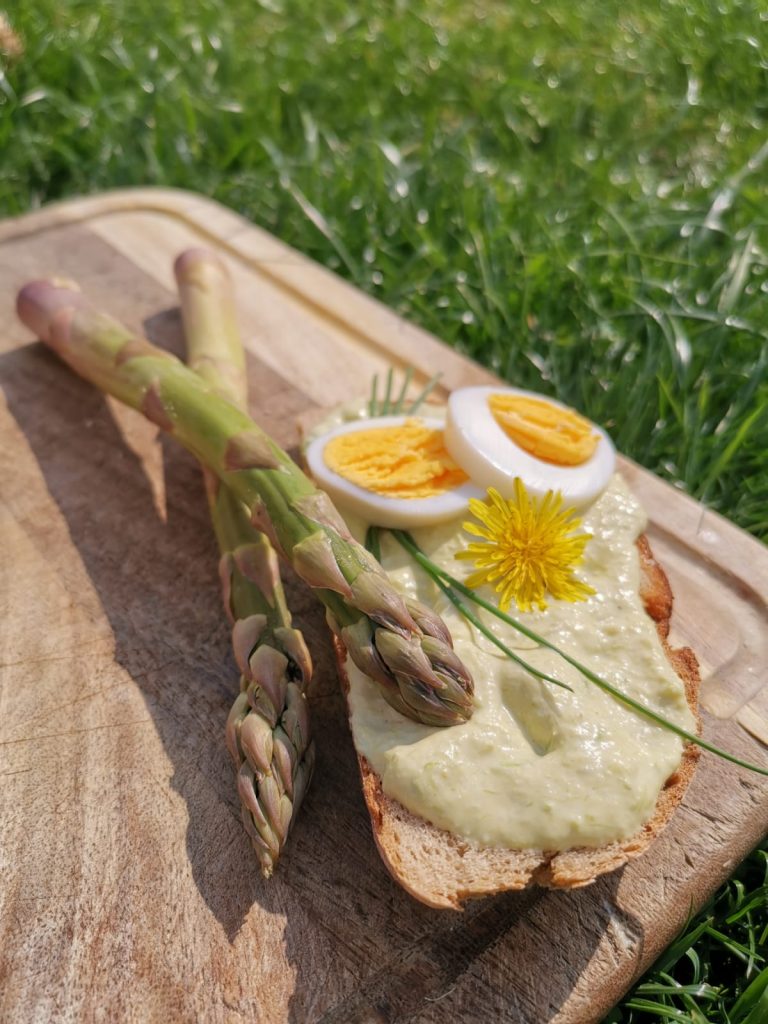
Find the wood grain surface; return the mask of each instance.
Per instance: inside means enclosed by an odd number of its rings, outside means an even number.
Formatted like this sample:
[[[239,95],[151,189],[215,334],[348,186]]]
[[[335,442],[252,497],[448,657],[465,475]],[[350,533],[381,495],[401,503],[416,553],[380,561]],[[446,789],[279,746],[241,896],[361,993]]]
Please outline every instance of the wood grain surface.
[[[674,821],[644,857],[587,889],[571,892],[526,891],[471,904],[463,914],[430,910],[414,902],[390,880],[374,849],[321,612],[306,591],[289,579],[291,605],[308,638],[317,668],[310,699],[318,750],[317,772],[284,861],[270,883],[261,881],[241,821],[222,729],[238,683],[218,594],[215,551],[198,470],[191,459],[143,420],[74,377],[16,322],[12,299],[24,280],[53,273],[75,277],[98,304],[173,351],[181,352],[181,329],[172,276],[172,257],[188,244],[211,244],[230,262],[248,351],[251,409],[286,446],[295,445],[297,419],[365,390],[374,371],[413,364],[423,377],[441,369],[446,387],[491,380],[490,375],[236,215],[198,196],[162,190],[139,190],[77,200],[0,224],[0,826],[0,1019],[5,1022],[387,1022],[490,1021],[583,1024],[600,1018],[768,828],[768,784],[707,755]],[[759,738],[768,741],[768,553],[758,542],[626,460],[621,467],[651,513],[650,537],[676,591],[673,642],[691,644],[702,660],[706,736],[751,759],[768,760]]]

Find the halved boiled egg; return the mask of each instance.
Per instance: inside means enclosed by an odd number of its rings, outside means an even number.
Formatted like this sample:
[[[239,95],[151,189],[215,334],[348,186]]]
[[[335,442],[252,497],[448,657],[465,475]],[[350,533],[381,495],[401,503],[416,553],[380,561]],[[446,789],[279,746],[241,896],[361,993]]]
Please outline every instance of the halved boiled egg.
[[[614,471],[616,458],[615,448],[606,432],[561,403],[534,393],[510,387],[477,386],[457,390],[450,395],[444,433],[445,445],[451,456],[476,484],[484,489],[495,487],[503,497],[512,497],[515,477],[519,477],[531,495],[542,497],[549,490],[561,492],[566,505],[582,507],[590,503],[604,490]]]
[[[368,522],[382,527],[405,528],[436,523],[454,518],[465,512],[470,498],[482,496],[480,490],[470,482],[467,473],[459,467],[446,449],[442,421],[424,417],[386,416],[343,423],[309,443],[305,456],[312,477],[336,502]]]

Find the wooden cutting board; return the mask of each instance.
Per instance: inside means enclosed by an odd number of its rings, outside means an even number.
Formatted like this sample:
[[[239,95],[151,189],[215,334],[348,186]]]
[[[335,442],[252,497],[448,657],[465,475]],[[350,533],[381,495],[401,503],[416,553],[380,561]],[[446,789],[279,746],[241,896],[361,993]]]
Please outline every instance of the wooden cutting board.
[[[214,246],[232,267],[248,351],[252,411],[285,445],[295,444],[297,418],[366,390],[373,372],[413,364],[423,377],[441,369],[446,388],[492,380],[489,374],[229,211],[201,197],[179,192],[143,189],[76,200],[0,224],[0,542],[0,707],[0,879],[0,1018],[4,1021],[293,1021],[499,1021],[572,1024],[599,1020],[768,828],[768,784],[707,755],[671,826],[641,860],[581,891],[508,894],[472,905],[462,914],[431,910],[410,899],[389,877],[375,852],[319,605],[296,584],[289,593],[317,664],[311,704],[318,749],[317,772],[283,864],[272,882],[261,881],[241,821],[222,730],[237,684],[217,587],[216,558],[197,466],[149,424],[74,377],[17,323],[12,305],[17,288],[28,278],[51,274],[74,276],[98,304],[179,353],[182,341],[171,267],[174,254],[193,243]],[[768,552],[757,541],[638,467],[625,461],[621,467],[650,511],[652,543],[677,593],[673,640],[693,646],[702,662],[706,736],[745,757],[768,763],[768,686]]]

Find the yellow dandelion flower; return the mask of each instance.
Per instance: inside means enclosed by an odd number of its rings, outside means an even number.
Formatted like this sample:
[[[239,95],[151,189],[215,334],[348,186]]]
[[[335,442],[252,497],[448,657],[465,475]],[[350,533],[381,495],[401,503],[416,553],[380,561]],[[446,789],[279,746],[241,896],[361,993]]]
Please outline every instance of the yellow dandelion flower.
[[[466,584],[473,588],[488,584],[499,594],[499,608],[506,613],[513,599],[521,611],[530,611],[535,604],[541,610],[546,609],[545,593],[558,600],[580,601],[595,593],[594,589],[573,575],[573,568],[582,562],[584,548],[591,535],[577,531],[581,523],[573,508],[562,509],[562,494],[550,491],[541,499],[532,498],[518,477],[514,483],[514,498],[504,499],[494,488],[489,488],[487,501],[472,499],[469,504],[470,513],[481,523],[465,522],[462,528],[480,540],[469,544],[466,549],[457,553],[456,558],[474,561],[476,571],[467,578]]]

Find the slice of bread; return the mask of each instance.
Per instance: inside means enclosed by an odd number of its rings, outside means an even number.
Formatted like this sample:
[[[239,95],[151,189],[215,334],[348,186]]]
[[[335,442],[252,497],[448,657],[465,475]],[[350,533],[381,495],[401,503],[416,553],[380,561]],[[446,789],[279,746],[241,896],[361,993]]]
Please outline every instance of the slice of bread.
[[[575,888],[591,884],[599,875],[615,870],[644,851],[667,824],[693,776],[700,748],[686,743],[679,768],[666,782],[657,801],[654,815],[634,836],[597,848],[579,848],[558,852],[535,849],[513,850],[498,848],[483,848],[418,818],[383,792],[380,779],[363,756],[358,754],[364,795],[371,819],[376,844],[391,875],[415,898],[432,907],[460,909],[463,900],[536,884],[556,888]],[[684,683],[688,702],[701,730],[697,707],[700,680],[697,660],[690,648],[670,648],[668,641],[673,596],[665,573],[654,558],[645,535],[637,540],[641,566],[640,594],[649,615],[654,619],[661,643],[672,666]],[[334,640],[342,688],[348,694],[349,684],[345,669],[346,652],[340,641]]]

